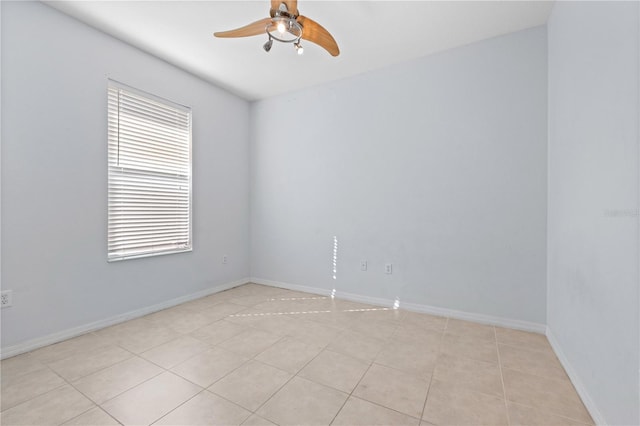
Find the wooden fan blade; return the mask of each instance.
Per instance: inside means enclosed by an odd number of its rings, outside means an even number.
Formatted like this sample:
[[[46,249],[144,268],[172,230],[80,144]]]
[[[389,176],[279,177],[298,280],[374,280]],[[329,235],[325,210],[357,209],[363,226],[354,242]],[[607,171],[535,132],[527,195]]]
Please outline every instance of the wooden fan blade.
[[[338,45],[333,37],[326,29],[316,22],[302,15],[297,18],[297,22],[303,27],[302,39],[304,39],[319,45],[329,52],[333,56],[338,56],[340,52]]]
[[[275,16],[275,11],[277,11],[283,2],[287,7],[287,12],[294,17],[298,17],[297,0],[271,0],[271,8],[270,12],[272,17]]]
[[[214,35],[215,37],[226,38],[245,37],[258,35],[267,33],[265,30],[267,26],[272,24],[271,18],[265,18],[247,25],[243,27],[227,31],[219,32],[215,32]]]

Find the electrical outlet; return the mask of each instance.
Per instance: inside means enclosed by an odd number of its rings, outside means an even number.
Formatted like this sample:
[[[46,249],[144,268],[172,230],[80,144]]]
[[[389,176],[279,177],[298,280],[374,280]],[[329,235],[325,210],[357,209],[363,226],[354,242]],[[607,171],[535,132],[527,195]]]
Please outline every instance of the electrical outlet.
[[[364,261],[361,261],[360,266],[361,271],[367,271],[368,264],[366,260],[362,260]]]
[[[2,291],[0,294],[0,307],[3,308],[12,306],[12,291],[10,290],[5,290],[7,291]]]
[[[223,255],[222,258],[222,264],[227,264],[228,260],[228,256],[227,255]]]
[[[392,264],[390,263],[386,264],[385,265],[385,274],[392,274]]]

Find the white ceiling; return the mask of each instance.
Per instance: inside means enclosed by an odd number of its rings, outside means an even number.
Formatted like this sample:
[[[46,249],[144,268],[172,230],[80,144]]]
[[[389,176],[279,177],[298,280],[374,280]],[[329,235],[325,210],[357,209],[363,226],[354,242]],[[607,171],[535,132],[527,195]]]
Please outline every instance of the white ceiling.
[[[291,45],[276,43],[268,54],[261,48],[268,36],[258,36],[239,39],[219,39],[212,36],[212,32],[232,29],[268,16],[270,1],[48,1],[47,4],[88,24],[249,100],[256,100],[346,77],[492,37],[544,24],[549,16],[553,1],[334,1],[299,0],[298,7],[300,13],[318,22],[333,34],[342,52],[338,57],[332,57],[320,47],[306,42],[304,55],[298,56]]]

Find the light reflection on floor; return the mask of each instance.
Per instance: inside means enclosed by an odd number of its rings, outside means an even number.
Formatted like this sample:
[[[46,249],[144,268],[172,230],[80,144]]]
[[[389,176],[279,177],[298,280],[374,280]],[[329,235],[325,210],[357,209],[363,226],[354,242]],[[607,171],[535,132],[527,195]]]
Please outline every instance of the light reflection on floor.
[[[332,310],[322,310],[300,311],[278,312],[250,313],[252,314],[234,314],[228,316],[230,317],[241,317],[264,316],[287,315],[314,314],[344,312],[357,312],[380,311],[384,311],[391,310],[391,308],[381,307],[377,308],[366,308],[354,309]],[[321,296],[319,297],[305,297],[283,298],[275,298],[267,299],[267,301],[284,301],[307,300],[317,300],[328,299],[328,297]]]

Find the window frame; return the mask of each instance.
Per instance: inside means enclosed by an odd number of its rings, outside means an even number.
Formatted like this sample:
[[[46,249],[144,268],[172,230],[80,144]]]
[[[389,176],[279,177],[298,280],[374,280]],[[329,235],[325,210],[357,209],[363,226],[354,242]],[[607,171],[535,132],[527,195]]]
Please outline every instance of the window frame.
[[[193,252],[193,157],[192,153],[193,125],[193,112],[192,108],[156,95],[141,90],[112,79],[107,79],[107,165],[107,262],[117,262],[126,260],[159,256],[172,254]],[[109,119],[111,113],[110,98],[111,89],[120,91],[121,90],[136,96],[144,98],[149,101],[159,103],[167,107],[186,113],[188,118],[188,240],[185,246],[176,248],[166,249],[151,249],[142,253],[128,254],[111,254],[109,236],[111,230],[110,191],[112,187],[111,177],[112,171],[111,159],[109,153],[111,142],[110,138],[111,126]],[[118,104],[116,114],[120,115],[120,106]],[[118,125],[117,132],[119,133],[120,125]],[[144,168],[139,170],[144,172]]]

